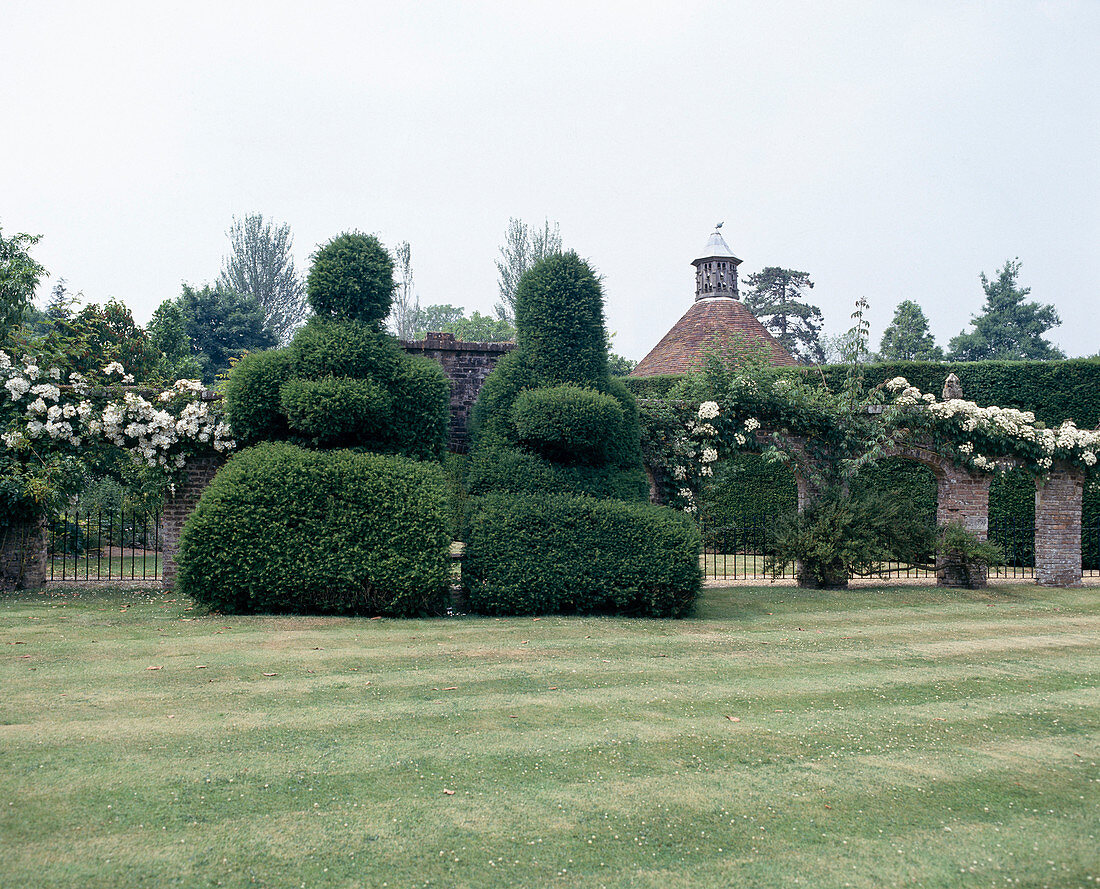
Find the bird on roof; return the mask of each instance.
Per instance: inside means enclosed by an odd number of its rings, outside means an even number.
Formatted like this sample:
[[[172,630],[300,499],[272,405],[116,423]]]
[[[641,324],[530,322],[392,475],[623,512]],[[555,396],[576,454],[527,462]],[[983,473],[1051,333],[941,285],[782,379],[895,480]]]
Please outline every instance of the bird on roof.
[[[717,229],[721,229],[724,223],[724,221],[717,223],[715,227]]]

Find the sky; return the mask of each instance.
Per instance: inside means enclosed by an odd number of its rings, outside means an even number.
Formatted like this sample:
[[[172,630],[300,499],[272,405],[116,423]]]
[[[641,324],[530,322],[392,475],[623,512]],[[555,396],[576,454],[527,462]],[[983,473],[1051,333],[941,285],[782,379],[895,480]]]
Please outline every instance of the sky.
[[[1048,337],[1073,357],[1099,352],[1095,260],[1100,237],[1100,7],[1098,0],[747,2],[330,2],[6,2],[0,27],[0,229],[43,235],[34,255],[49,269],[40,296],[61,276],[90,303],[120,298],[143,324],[162,301],[218,276],[233,217],[257,212],[290,226],[301,270],[316,247],[346,229],[375,233],[389,246],[409,241],[419,301],[490,313],[498,298],[496,260],[510,218],[559,224],[563,239],[602,274],[614,351],[640,360],[694,300],[694,260],[718,222],[745,275],[771,265],[809,272],[829,334],[844,332],[857,297],[869,300],[873,347],[903,299],[919,302],[940,345],[967,327],[985,299],[978,279],[1017,257],[1032,299],[1055,305],[1063,322]]]

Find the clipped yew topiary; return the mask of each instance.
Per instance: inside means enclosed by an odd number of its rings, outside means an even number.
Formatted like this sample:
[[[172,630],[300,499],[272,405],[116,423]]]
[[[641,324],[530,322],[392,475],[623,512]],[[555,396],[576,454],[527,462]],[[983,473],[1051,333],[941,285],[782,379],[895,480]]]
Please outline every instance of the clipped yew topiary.
[[[379,327],[389,312],[394,292],[393,261],[389,253],[375,236],[354,232],[345,232],[333,238],[315,252],[307,279],[307,296],[310,306],[318,316],[352,320]]]
[[[229,613],[298,613],[411,616],[442,613],[450,574],[450,525],[444,477],[440,465],[387,456],[344,451],[318,452],[283,443],[266,443],[238,453],[216,476],[185,525],[180,539],[178,588],[206,607]]]
[[[538,497],[496,494],[477,499],[472,512],[463,564],[463,581],[472,610],[488,614],[611,613],[644,617],[680,617],[690,612],[701,587],[698,531],[690,518],[671,509],[645,504],[562,495]]]

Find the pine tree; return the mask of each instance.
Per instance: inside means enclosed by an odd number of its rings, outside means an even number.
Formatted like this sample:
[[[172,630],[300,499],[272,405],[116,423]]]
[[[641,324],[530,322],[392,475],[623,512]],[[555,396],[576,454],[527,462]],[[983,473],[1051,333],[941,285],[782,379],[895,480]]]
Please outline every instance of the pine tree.
[[[892,323],[884,331],[880,344],[879,359],[886,361],[943,361],[943,351],[936,343],[928,328],[928,320],[919,305],[911,300],[904,300],[897,305]]]

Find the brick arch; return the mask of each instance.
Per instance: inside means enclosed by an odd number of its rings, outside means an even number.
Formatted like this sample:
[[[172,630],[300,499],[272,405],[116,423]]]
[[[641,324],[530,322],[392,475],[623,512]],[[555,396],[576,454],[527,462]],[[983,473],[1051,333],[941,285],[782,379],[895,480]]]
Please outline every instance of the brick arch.
[[[935,477],[937,486],[937,524],[959,523],[982,538],[986,538],[988,533],[989,494],[992,476],[985,473],[973,473],[954,464],[953,460],[939,452],[929,445],[920,443],[908,443],[888,449],[886,456],[909,460],[929,468]]]

